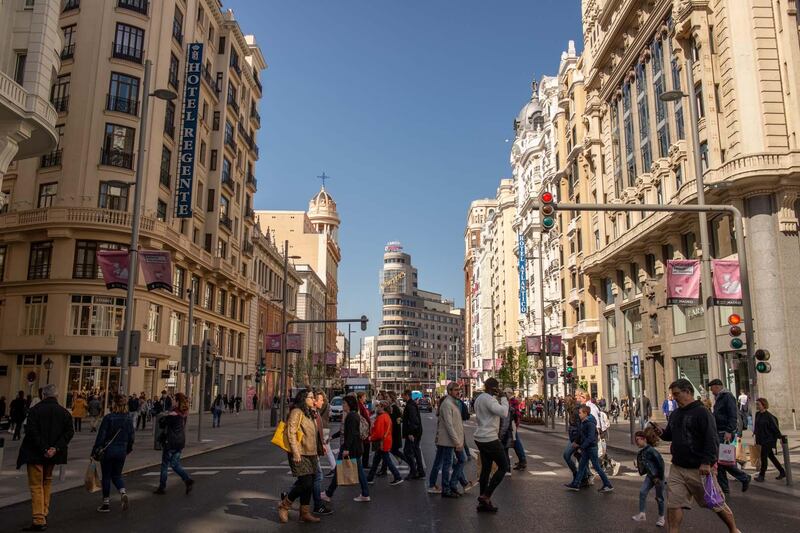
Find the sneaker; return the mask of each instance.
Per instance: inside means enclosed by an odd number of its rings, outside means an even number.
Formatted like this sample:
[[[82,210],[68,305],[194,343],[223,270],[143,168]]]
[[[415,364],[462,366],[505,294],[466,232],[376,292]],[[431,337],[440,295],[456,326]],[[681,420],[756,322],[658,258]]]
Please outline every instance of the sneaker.
[[[569,484],[564,484],[564,485],[567,489],[571,491],[578,492],[580,491],[580,487],[572,484],[573,483],[567,483]]]
[[[185,483],[186,486],[185,493],[187,495],[190,493],[193,487],[194,483],[195,483],[193,479],[188,479]]]
[[[320,515],[328,515],[333,514],[333,510],[323,504],[318,507],[318,508],[314,509],[313,513]]]
[[[371,500],[370,496],[366,496],[360,495],[354,498],[355,503],[356,502],[370,502]]]
[[[753,480],[757,482],[764,482],[765,480],[766,479],[762,476],[759,475],[753,478]]]
[[[491,501],[485,499],[479,498],[479,503],[477,507],[477,512],[481,512],[496,513],[499,509],[491,503]]]
[[[748,475],[748,476],[746,480],[742,482],[742,486],[741,491],[745,493],[748,489],[750,485],[752,480],[752,476]]]
[[[320,499],[324,502],[331,502],[331,498],[327,495],[327,493],[323,491],[320,495]]]
[[[375,480],[374,479],[373,480],[369,480],[366,482],[370,485],[374,485],[375,484]]]
[[[97,511],[101,513],[106,513],[110,512],[110,507],[109,503],[105,502],[102,505],[97,508]]]
[[[400,477],[397,477],[390,482],[389,485],[394,486],[401,484],[404,482],[404,479]]]
[[[129,506],[129,501],[127,493],[123,493],[121,494],[121,498],[122,510],[124,511],[128,510]]]
[[[642,522],[646,521],[646,514],[642,512],[640,512],[632,517],[632,521],[633,520],[637,522]]]
[[[778,480],[782,480],[786,478],[785,472],[782,472],[774,479]],[[763,477],[762,480],[763,482]]]
[[[609,485],[605,485],[598,490],[599,493],[608,493],[613,491],[614,489],[613,487]]]
[[[441,488],[438,487],[438,485],[436,485],[432,487],[428,487],[427,492],[427,493],[432,494],[441,494],[442,492]]]
[[[612,461],[612,476],[617,476],[621,467],[621,463],[620,463],[616,461]]]
[[[505,474],[505,476],[512,476],[512,472],[511,471],[507,471]]]
[[[165,489],[161,487],[158,487],[154,492],[153,490],[153,494],[160,495],[165,495],[166,493]]]
[[[665,524],[665,518],[664,516],[660,516],[656,522],[656,526],[659,527],[663,527]]]
[[[527,468],[527,464],[525,463],[516,463],[518,464],[514,466],[514,470],[519,470],[517,471],[526,470]]]

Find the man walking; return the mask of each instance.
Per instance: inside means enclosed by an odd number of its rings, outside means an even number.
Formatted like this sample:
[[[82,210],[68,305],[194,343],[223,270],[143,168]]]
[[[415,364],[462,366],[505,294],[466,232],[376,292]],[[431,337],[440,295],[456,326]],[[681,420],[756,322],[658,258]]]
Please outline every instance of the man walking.
[[[66,464],[68,446],[74,434],[72,418],[69,412],[57,403],[57,391],[55,385],[49,384],[42,389],[43,400],[28,411],[25,435],[20,448],[17,463],[18,470],[23,464],[27,465],[27,474],[32,503],[32,524],[22,531],[43,531],[47,529],[47,519],[49,511],[52,477],[54,466],[58,464]]]
[[[474,439],[480,454],[481,463],[480,480],[480,495],[478,499],[477,512],[497,512],[498,508],[491,503],[491,496],[501,482],[509,469],[507,453],[499,439],[500,419],[507,416],[509,407],[507,399],[499,393],[499,384],[495,378],[488,378],[484,384],[484,392],[477,397],[474,403],[474,407],[478,426],[474,434]],[[497,472],[489,479],[491,468],[493,463],[497,465]]]
[[[12,440],[19,440],[23,424],[27,411],[27,407],[25,397],[23,391],[19,391],[17,398],[11,401],[9,408],[10,419],[12,424],[14,425],[14,432]]]
[[[712,466],[717,460],[719,438],[714,418],[701,401],[694,398],[694,387],[688,379],[677,379],[669,388],[678,405],[669,420],[666,429],[656,428],[663,440],[671,442],[670,450],[672,459],[668,482],[668,523],[670,533],[678,533],[682,522],[684,509],[690,509],[693,498],[702,507],[707,506],[704,502],[704,483],[707,477],[712,476],[712,482],[720,493],[719,487],[712,474]],[[712,509],[726,525],[731,533],[737,533],[734,515],[722,497],[722,502]]]
[[[737,402],[733,394],[725,389],[720,379],[715,379],[709,382],[709,388],[716,399],[713,408],[713,412],[720,443],[730,444],[738,432],[738,417]],[[730,492],[727,476],[728,472],[736,479],[742,483],[742,492],[747,491],[751,482],[752,477],[736,466],[727,466],[718,464],[717,479],[722,490],[726,495]]]
[[[669,394],[662,404],[662,412],[664,415],[666,420],[668,420],[673,411],[677,408],[676,403],[671,394]]]
[[[406,479],[424,479],[425,475],[420,446],[423,431],[421,418],[418,407],[411,394],[411,390],[408,389],[403,392],[403,398],[406,403],[402,416],[402,431],[405,441],[403,453],[406,458],[409,465],[410,472]]]
[[[464,430],[459,397],[461,389],[457,382],[450,382],[447,386],[447,394],[440,403],[438,413],[436,440],[437,453],[441,452],[442,462],[442,498],[458,498],[459,494],[457,489],[466,459],[466,455],[464,451]],[[455,457],[452,474],[450,470],[454,456]]]

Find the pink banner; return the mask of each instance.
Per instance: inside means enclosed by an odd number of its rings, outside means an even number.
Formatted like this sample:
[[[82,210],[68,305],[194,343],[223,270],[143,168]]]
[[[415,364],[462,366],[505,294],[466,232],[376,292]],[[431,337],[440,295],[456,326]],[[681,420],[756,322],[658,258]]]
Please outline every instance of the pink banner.
[[[336,365],[337,361],[337,356],[336,352],[327,352],[325,355],[325,361],[326,365]]]
[[[128,251],[98,251],[96,254],[97,261],[102,273],[107,289],[127,289],[129,277],[129,265],[130,263]]]
[[[312,365],[316,365],[320,364],[323,360],[323,355],[320,353],[313,353],[312,356]]]
[[[302,350],[302,338],[301,334],[287,334],[287,351],[289,352],[300,353]]]
[[[145,279],[147,290],[164,289],[171,292],[173,290],[172,281],[172,267],[170,251],[148,250],[139,251],[139,257],[141,261],[141,266]]]
[[[266,352],[279,353],[281,350],[281,334],[266,334]]]
[[[740,275],[740,266],[738,260],[718,260],[714,259],[712,263],[713,272],[714,300],[715,305],[719,305],[738,306],[742,305],[742,291]]]
[[[549,354],[554,355],[560,355],[562,346],[562,337],[559,335],[548,335],[548,344]]]
[[[526,350],[527,354],[537,354],[541,353],[541,338],[538,336],[525,336]]]
[[[667,305],[696,305],[701,303],[700,292],[700,281],[701,273],[699,260],[667,260]]]

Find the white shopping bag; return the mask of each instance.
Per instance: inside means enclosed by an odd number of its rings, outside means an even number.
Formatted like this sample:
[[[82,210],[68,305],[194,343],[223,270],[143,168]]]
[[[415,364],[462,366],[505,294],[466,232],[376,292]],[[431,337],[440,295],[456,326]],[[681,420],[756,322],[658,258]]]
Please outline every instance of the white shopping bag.
[[[736,466],[736,438],[735,440],[729,444],[725,444],[723,443],[719,445],[718,464],[725,466]]]

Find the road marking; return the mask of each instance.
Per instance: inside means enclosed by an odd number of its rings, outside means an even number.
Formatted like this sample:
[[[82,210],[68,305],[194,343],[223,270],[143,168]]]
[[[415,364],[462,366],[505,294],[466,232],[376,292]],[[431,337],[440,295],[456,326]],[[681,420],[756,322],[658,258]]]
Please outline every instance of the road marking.
[[[637,472],[625,472],[623,475],[630,477],[638,477],[641,475]]]
[[[559,467],[563,466],[559,463],[545,461],[543,464],[544,464],[551,467]]]
[[[533,454],[527,454],[527,456],[533,459],[543,459],[543,457],[539,455]]]
[[[268,469],[282,469],[285,467],[278,465],[276,466],[215,466],[193,467],[184,467],[185,470],[245,470]]]
[[[265,470],[244,470],[239,472],[239,475],[258,475],[263,474],[267,471]]]
[[[219,473],[219,470],[199,470],[201,471],[196,471],[195,470],[194,475],[214,475]]]
[[[547,476],[554,476],[558,475],[554,472],[550,471],[543,471],[539,472],[533,471],[528,471],[530,475]]]

